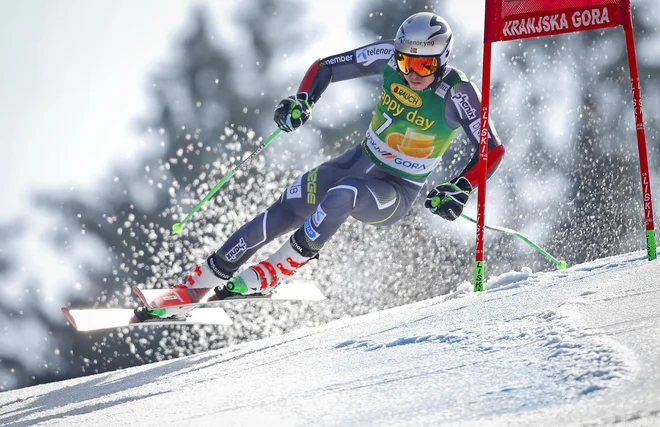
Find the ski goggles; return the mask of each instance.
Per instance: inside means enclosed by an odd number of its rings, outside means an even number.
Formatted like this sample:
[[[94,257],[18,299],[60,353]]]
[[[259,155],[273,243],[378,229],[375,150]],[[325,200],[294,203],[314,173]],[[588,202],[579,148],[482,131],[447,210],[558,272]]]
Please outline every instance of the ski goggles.
[[[422,77],[426,77],[435,73],[438,69],[439,65],[437,57],[412,56],[396,52],[395,56],[398,68],[402,74],[407,75],[412,71],[414,71]]]

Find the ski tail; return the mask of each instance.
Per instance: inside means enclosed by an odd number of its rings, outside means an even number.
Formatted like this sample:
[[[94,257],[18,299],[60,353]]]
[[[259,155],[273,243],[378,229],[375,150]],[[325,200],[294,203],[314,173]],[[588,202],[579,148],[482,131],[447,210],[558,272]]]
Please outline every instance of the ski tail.
[[[69,309],[65,307],[62,307],[61,310],[67,319],[74,329],[79,330],[76,322],[74,317],[71,313]]]

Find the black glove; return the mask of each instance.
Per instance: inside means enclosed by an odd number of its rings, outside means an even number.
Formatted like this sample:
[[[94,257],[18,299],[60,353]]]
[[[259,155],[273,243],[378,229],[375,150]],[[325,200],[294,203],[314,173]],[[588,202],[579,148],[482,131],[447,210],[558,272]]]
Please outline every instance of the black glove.
[[[274,113],[274,120],[280,129],[286,132],[294,131],[311,118],[312,108],[313,104],[309,99],[307,92],[303,92],[283,99],[277,106]]]
[[[466,203],[473,188],[471,184],[467,178],[461,176],[447,183],[439,185],[429,192],[425,201],[425,207],[430,209],[431,212],[445,219],[452,221],[459,217]]]

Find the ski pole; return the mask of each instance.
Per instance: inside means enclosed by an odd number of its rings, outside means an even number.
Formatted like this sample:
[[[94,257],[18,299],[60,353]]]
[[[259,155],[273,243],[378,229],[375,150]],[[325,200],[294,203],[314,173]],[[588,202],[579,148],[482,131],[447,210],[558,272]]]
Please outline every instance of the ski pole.
[[[566,268],[567,264],[565,260],[558,260],[538,245],[532,241],[524,235],[514,230],[502,227],[485,224],[484,227],[492,230],[501,232],[518,237],[547,258],[554,263],[558,270],[562,270]],[[465,213],[461,213],[461,217],[476,224],[477,221]]]
[[[194,213],[200,209],[241,167],[247,164],[263,150],[274,138],[278,136],[281,131],[282,130],[278,128],[264,141],[260,144],[258,148],[221,179],[212,189],[192,210],[180,223],[173,224],[172,229],[173,234],[178,234],[182,232],[183,226],[187,223]],[[291,115],[294,115],[298,110],[294,110]]]

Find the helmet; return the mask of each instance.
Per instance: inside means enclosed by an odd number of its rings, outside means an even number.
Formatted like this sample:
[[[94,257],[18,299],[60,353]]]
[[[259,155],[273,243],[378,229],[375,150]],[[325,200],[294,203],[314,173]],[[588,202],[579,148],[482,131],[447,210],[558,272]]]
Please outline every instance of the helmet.
[[[408,18],[402,23],[397,32],[395,40],[395,51],[408,56],[421,56],[436,57],[439,65],[436,75],[441,75],[446,65],[453,46],[453,34],[449,25],[444,19],[437,15],[429,12],[421,12],[413,15]]]

